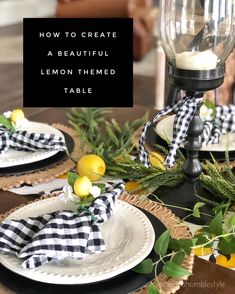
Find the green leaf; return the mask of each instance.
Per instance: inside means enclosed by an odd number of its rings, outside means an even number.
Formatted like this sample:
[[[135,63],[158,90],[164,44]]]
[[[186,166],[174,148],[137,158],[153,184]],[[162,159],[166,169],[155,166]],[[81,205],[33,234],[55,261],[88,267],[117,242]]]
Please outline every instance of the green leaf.
[[[197,240],[197,238],[193,238],[195,239],[180,239],[176,241],[178,242],[180,249],[181,249],[188,255],[190,255],[192,249],[191,249],[195,244]]]
[[[191,272],[176,264],[172,261],[167,261],[163,267],[163,273],[165,273],[168,277],[177,278],[178,278],[191,275],[192,274]]]
[[[67,180],[69,185],[72,187],[74,186],[74,183],[78,177],[78,175],[77,174],[73,172],[69,172],[67,175]]]
[[[209,228],[211,233],[215,234],[217,236],[222,234],[222,211],[220,211],[219,214],[218,214],[213,218],[209,224]]]
[[[214,103],[208,99],[207,98],[204,102],[204,104],[207,108],[211,108],[213,110],[212,115],[214,118],[216,113],[216,108]]]
[[[148,258],[144,260],[132,269],[135,272],[144,274],[148,274],[152,272],[153,270],[153,262],[151,258]]]
[[[160,294],[159,290],[157,289],[153,283],[151,283],[148,288],[148,294]]]
[[[163,256],[166,254],[168,247],[170,239],[170,232],[171,231],[167,230],[166,231],[162,233],[158,239],[157,239],[155,243],[154,248],[155,251],[158,255]]]
[[[10,120],[3,115],[0,115],[0,124],[2,124],[6,129],[10,130],[14,129],[14,127]]]
[[[200,212],[199,208],[200,208],[206,204],[202,202],[197,202],[194,206],[193,210],[193,214],[192,215],[197,218],[200,218]]]
[[[235,213],[229,218],[228,223],[231,227],[234,227],[235,225]]]
[[[235,253],[235,239],[233,236],[233,240],[230,240],[228,241],[223,238],[220,239],[218,245],[218,247],[221,253],[225,255],[231,254]]]
[[[209,232],[203,232],[205,231],[201,232],[198,236],[197,234],[197,240],[196,245],[202,245],[208,242],[208,238],[211,239],[211,233]],[[211,242],[204,247],[208,247],[208,248],[212,246],[213,242]]]
[[[228,203],[221,204],[213,208],[212,211],[213,211],[215,215],[220,214],[218,213],[222,211],[223,215],[224,214],[226,213],[228,209],[231,204],[230,202],[226,202]]]
[[[178,243],[178,240],[171,238],[169,243],[169,247],[171,250],[175,252],[180,251],[180,247]]]
[[[185,256],[185,252],[184,251],[180,251],[178,252],[173,256],[172,261],[173,262],[178,265],[180,266],[181,265],[183,261]]]
[[[101,192],[101,194],[105,192],[106,188],[106,185],[102,183],[95,183],[91,185],[96,186],[100,188]]]

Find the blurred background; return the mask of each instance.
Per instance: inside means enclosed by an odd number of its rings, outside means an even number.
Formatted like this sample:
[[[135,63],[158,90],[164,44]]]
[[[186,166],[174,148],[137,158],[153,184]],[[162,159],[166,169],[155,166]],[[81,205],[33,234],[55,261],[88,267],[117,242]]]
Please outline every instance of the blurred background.
[[[134,104],[149,107],[160,110],[166,104],[168,91],[168,79],[166,73],[166,62],[164,53],[159,40],[159,0],[0,0],[0,107],[0,111],[22,107],[23,84],[23,46],[22,23],[24,17],[131,17],[134,21],[133,44],[134,44],[133,53],[134,89]],[[235,53],[228,58],[227,67],[227,75],[225,83],[220,90],[219,99],[219,103],[228,104],[234,101],[235,67]],[[214,100],[215,92],[206,94]]]

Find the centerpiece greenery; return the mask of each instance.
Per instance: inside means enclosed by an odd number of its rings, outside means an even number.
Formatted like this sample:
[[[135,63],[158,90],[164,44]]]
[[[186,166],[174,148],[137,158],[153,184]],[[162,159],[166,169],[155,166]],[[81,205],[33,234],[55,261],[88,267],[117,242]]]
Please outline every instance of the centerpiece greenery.
[[[217,163],[213,156],[211,161],[202,162],[203,172],[198,179],[202,186],[215,196],[216,201],[209,200],[203,195],[197,195],[200,200],[192,209],[181,207],[177,207],[185,210],[190,211],[190,215],[200,218],[201,214],[200,208],[207,202],[213,206],[211,219],[192,239],[176,240],[171,237],[168,229],[157,239],[154,248],[155,252],[159,255],[159,260],[156,262],[148,258],[138,265],[134,270],[140,273],[149,273],[153,271],[157,272],[157,268],[160,262],[164,263],[162,271],[169,277],[177,278],[191,274],[182,267],[182,263],[186,255],[189,255],[191,251],[204,250],[210,247],[211,257],[215,256],[214,253],[222,254],[228,262],[235,256],[235,213],[233,210],[233,203],[235,200],[235,178],[229,160],[228,152],[225,153],[225,161],[222,165]],[[134,132],[147,121],[147,113],[144,117],[132,122],[126,122],[122,127],[113,119],[108,120],[104,117],[111,110],[94,108],[82,108],[80,109],[72,109],[68,115],[70,123],[80,136],[83,146],[84,151],[96,154],[102,157],[106,164],[106,171],[105,176],[113,178],[122,179],[126,181],[126,189],[131,182],[132,186],[131,193],[138,194],[150,195],[163,205],[170,207],[172,205],[167,205],[155,195],[150,194],[161,187],[173,187],[186,180],[182,172],[183,158],[179,152],[175,166],[171,169],[165,169],[162,163],[151,167],[147,169],[136,157],[136,151],[132,139]],[[149,294],[163,293],[160,285],[158,282],[149,286]],[[158,145],[156,147],[163,156],[168,151]],[[160,160],[158,154],[156,159]]]

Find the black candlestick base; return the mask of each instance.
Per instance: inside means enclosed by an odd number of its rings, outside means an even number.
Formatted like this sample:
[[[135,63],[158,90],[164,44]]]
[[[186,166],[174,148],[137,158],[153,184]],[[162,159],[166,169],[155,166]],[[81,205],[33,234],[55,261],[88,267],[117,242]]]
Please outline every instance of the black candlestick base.
[[[202,187],[197,181],[193,182],[188,181],[173,188],[162,188],[158,190],[153,193],[155,195],[171,209],[175,215],[182,219],[186,218],[185,220],[195,224],[201,225],[205,224],[213,218],[212,207],[208,204],[206,204],[200,208],[200,219],[193,216],[189,216],[193,212],[178,208],[171,207],[174,206],[181,207],[192,210],[197,202],[204,202],[198,197],[194,194],[201,196],[210,200],[215,201],[214,196]],[[157,200],[154,196],[149,198],[155,201]]]
[[[168,64],[168,74],[172,85],[179,89],[189,91],[206,91],[214,89],[218,87],[222,84],[224,80],[225,70],[225,65],[222,65],[214,69],[210,70],[190,70],[180,69],[175,67],[170,64]]]

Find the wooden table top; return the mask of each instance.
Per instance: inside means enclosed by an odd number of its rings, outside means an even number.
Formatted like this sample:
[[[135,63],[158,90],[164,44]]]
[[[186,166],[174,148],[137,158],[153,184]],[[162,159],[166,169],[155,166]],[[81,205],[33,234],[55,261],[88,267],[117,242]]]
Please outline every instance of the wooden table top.
[[[204,293],[214,293],[214,292],[227,294],[234,293],[235,284],[235,272],[212,263],[196,257],[193,270],[193,274],[184,285],[177,293],[185,294]],[[48,293],[45,284],[29,280],[23,277],[17,275],[11,272],[0,265],[0,294],[15,293]],[[66,112],[69,109],[59,108],[52,109],[41,109],[34,113],[28,116],[32,120],[50,123],[59,122],[66,124],[67,123]],[[22,196],[7,192],[0,191],[0,213],[4,213],[10,209],[22,204],[26,203],[36,198],[35,196]],[[123,123],[123,122],[137,118],[143,115],[148,109],[152,118],[155,111],[153,109],[139,106],[136,106],[132,108],[118,108],[111,114],[108,115],[114,117],[119,121]],[[56,291],[59,293],[64,293],[68,290],[71,293],[76,293],[76,286],[67,286],[59,287],[55,285],[49,285],[50,293]]]

